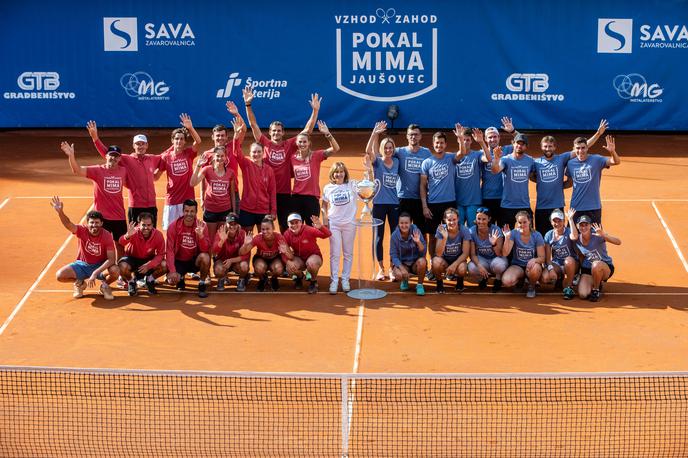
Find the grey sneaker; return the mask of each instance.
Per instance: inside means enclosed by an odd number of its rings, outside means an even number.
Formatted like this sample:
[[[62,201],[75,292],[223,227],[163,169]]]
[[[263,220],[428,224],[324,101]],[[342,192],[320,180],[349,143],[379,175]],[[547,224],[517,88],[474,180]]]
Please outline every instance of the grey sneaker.
[[[82,298],[83,296],[83,292],[86,286],[84,280],[78,280],[74,282],[73,289],[73,298]]]
[[[528,287],[528,289],[526,295],[527,298],[535,298],[536,296],[536,289],[534,285],[532,285]]]
[[[109,285],[102,283],[100,287],[100,292],[106,300],[114,300],[114,296],[111,289]]]
[[[244,292],[246,289],[246,279],[244,278],[240,278],[238,281],[236,291],[239,292]]]
[[[219,279],[217,285],[216,290],[221,292],[225,290],[226,282],[227,284],[227,278],[225,277],[223,277]]]

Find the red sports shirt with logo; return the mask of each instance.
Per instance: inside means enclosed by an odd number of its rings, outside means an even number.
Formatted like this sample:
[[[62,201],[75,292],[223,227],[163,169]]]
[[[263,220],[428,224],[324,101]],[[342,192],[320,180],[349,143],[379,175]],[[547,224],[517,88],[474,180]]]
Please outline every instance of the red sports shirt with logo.
[[[320,163],[327,159],[323,150],[317,150],[312,152],[310,156],[304,160],[300,159],[297,154],[291,155],[291,163],[294,179],[294,184],[292,194],[320,197]]]
[[[142,232],[138,229],[128,240],[124,234],[119,238],[119,242],[124,248],[125,255],[140,259],[149,261],[151,269],[157,267],[163,261],[165,254],[165,241],[161,232],[154,227],[148,239],[144,238]]]
[[[222,176],[219,176],[212,165],[204,166],[201,172],[204,174],[205,188],[204,201],[203,199],[205,209],[211,212],[223,212],[232,209],[231,189],[231,185],[236,181],[233,172],[227,168]]]
[[[96,236],[91,235],[87,227],[82,225],[77,225],[75,235],[79,242],[79,247],[77,260],[83,261],[89,264],[102,264],[108,259],[107,251],[111,249],[114,253],[114,242],[112,234],[108,231],[101,228],[100,233]]]
[[[276,214],[276,184],[273,169],[264,162],[261,167],[257,165],[243,155],[239,144],[234,149],[236,158],[242,171],[242,180],[243,186],[240,205],[241,210],[256,214],[271,215]]]
[[[94,208],[101,213],[106,220],[125,220],[126,216],[124,208],[123,197],[123,188],[126,182],[126,169],[118,166],[111,169],[107,168],[103,165],[86,166],[86,177],[93,181],[94,187]]]
[[[285,231],[284,236],[287,243],[292,249],[295,255],[305,261],[310,256],[314,254],[322,257],[322,255],[316,239],[319,238],[325,239],[332,235],[329,229],[325,226],[323,226],[319,229],[303,224],[299,233],[297,234],[290,230]]]
[[[193,225],[189,226],[184,225],[183,216],[174,221],[167,231],[166,256],[166,260],[169,271],[172,273],[177,272],[174,263],[175,260],[186,261],[193,260],[198,254],[203,252],[208,253],[210,246],[208,231],[207,226],[203,223],[203,237],[199,238],[195,231],[196,227],[201,224],[198,220],[194,220]]]
[[[213,254],[218,260],[222,261],[239,256],[238,251],[244,243],[246,234],[243,229],[239,229],[237,233],[233,239],[227,238],[225,242],[221,244],[220,241],[219,231],[215,236],[212,250]],[[250,257],[250,253],[241,256],[242,261],[247,261],[251,258]]]
[[[172,146],[161,154],[161,167],[164,166],[167,174],[167,184],[166,205],[177,205],[181,204],[186,200],[195,198],[194,188],[190,184],[190,179],[193,173],[193,161],[197,154],[191,147],[185,149],[175,156],[175,154]]]
[[[280,194],[291,194],[291,176],[292,178],[290,158],[297,152],[296,137],[289,138],[288,140],[275,144],[268,137],[263,134],[258,141],[264,148],[264,160],[274,171],[276,183],[276,192]]]

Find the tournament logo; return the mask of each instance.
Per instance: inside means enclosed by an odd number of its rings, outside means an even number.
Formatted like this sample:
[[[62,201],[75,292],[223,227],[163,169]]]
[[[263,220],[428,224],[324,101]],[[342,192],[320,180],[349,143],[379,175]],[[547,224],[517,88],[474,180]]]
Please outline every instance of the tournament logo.
[[[600,18],[598,21],[598,30],[597,53],[632,53],[633,19],[616,19]]]
[[[103,17],[104,51],[111,51],[134,52],[138,51],[137,17]]]
[[[441,181],[449,175],[449,165],[446,163],[437,163],[431,167],[429,171],[429,175],[436,181]]]
[[[104,190],[109,193],[116,194],[120,193],[122,190],[122,177],[116,176],[109,177],[104,177]]]
[[[76,96],[74,92],[63,92],[57,91],[61,84],[59,73],[51,71],[27,71],[20,74],[17,79],[17,86],[22,91],[10,92],[12,91],[4,92],[3,97],[6,99],[74,99]]]
[[[636,73],[632,73],[627,75],[617,75],[613,81],[613,86],[620,98],[636,103],[663,103],[662,96],[664,89],[656,83],[649,84],[643,75]]]
[[[190,233],[185,233],[181,234],[181,244],[180,242],[181,247],[187,249],[191,249],[191,250],[195,249],[197,245],[196,242],[196,238],[194,234]]]
[[[545,73],[512,73],[505,79],[505,86],[509,93],[495,93],[491,94],[492,101],[528,101],[551,102],[563,102],[565,98],[564,94],[546,93],[550,86],[549,75]]]
[[[592,262],[596,261],[600,261],[602,260],[602,256],[601,255],[597,249],[595,249],[587,252],[585,257],[588,261]]]
[[[533,249],[529,248],[516,247],[516,257],[519,259],[524,260],[528,260],[533,258],[535,253]]]
[[[295,180],[300,181],[306,181],[310,179],[311,175],[311,170],[310,165],[297,165],[293,167],[294,172],[294,176]]]
[[[171,99],[167,94],[171,88],[163,81],[156,82],[149,73],[141,71],[133,73],[126,73],[120,77],[120,85],[128,96],[135,98],[141,101],[166,101]]]
[[[571,254],[568,247],[566,246],[553,246],[554,256],[557,259],[564,259],[567,257],[571,256]]]
[[[101,256],[101,243],[97,242],[94,242],[90,240],[87,240],[84,246],[85,246],[85,251],[90,254],[94,256]]]
[[[286,155],[285,151],[282,149],[280,150],[271,150],[268,156],[268,161],[273,164],[275,165],[279,165],[284,163],[286,159]]]
[[[529,168],[522,166],[513,166],[509,168],[511,180],[512,182],[519,183],[527,182],[529,177]]]
[[[387,173],[383,173],[383,179],[382,183],[385,187],[390,188],[396,188],[398,179],[398,175],[394,174]]]
[[[549,164],[549,166],[539,169],[539,173],[540,181],[548,183],[556,181],[559,177],[558,173],[558,169],[554,164]]]
[[[406,100],[418,97],[437,88],[437,64],[438,34],[435,25],[439,19],[433,14],[402,14],[393,8],[377,8],[374,12],[361,14],[335,14],[336,58],[337,89],[355,97],[370,101],[387,102]]]
[[[405,169],[407,172],[416,173],[420,173],[423,159],[419,158],[409,157],[407,157],[405,161]]]
[[[573,177],[574,181],[578,183],[586,183],[591,181],[592,177],[591,167],[586,164],[582,164],[579,168],[575,169]]]
[[[172,161],[171,164],[172,174],[176,176],[183,176],[189,171],[189,167],[188,163],[186,159],[178,159]]]
[[[216,180],[211,180],[211,193],[216,196],[224,196],[228,195],[228,191],[229,183],[224,181]]]
[[[253,88],[254,98],[259,99],[267,99],[269,100],[281,97],[281,93],[280,89],[286,88],[288,84],[287,80],[271,79],[256,79],[250,76],[246,80],[245,85]],[[232,72],[229,76],[224,87],[217,90],[216,94],[216,98],[230,98],[234,88],[240,86],[242,82],[238,72]]]
[[[457,178],[462,179],[468,179],[472,177],[474,172],[475,160],[470,160],[466,158],[457,164],[456,171]]]
[[[333,193],[330,197],[331,203],[335,206],[345,206],[351,202],[351,193],[345,190],[343,191],[338,191]]]

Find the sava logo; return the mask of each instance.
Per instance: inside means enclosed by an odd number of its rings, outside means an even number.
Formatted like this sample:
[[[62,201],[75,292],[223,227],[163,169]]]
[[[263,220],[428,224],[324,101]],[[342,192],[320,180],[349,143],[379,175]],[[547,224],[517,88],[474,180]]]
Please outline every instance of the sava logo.
[[[270,99],[279,98],[281,95],[280,88],[286,88],[288,84],[286,80],[279,80],[273,79],[265,80],[255,79],[250,76],[246,80],[245,85],[249,86],[253,89],[255,98],[261,98]],[[229,74],[225,87],[217,90],[216,95],[217,98],[230,98],[233,89],[241,85],[242,81],[237,71]]]
[[[496,101],[500,100],[523,101],[549,101],[562,102],[565,98],[563,94],[553,94],[545,92],[549,89],[549,75],[545,73],[513,73],[505,79],[505,86],[509,93],[493,93],[490,98]]]
[[[651,25],[644,24],[640,28],[640,48],[688,48],[688,29],[686,25],[673,24]]]
[[[394,8],[377,8],[374,14],[335,15],[337,89],[358,98],[374,101],[385,102],[406,100],[421,96],[437,87],[437,28],[433,26],[438,20],[437,15],[419,14],[397,14]]]
[[[74,92],[58,92],[57,89],[61,86],[59,73],[50,71],[46,71],[34,72],[28,71],[20,74],[17,79],[17,85],[21,92],[4,92],[3,97],[6,99],[74,99],[76,96]]]
[[[633,19],[612,19],[602,18],[598,20],[598,36],[597,53],[632,53]]]
[[[613,81],[613,86],[620,98],[628,100],[629,102],[644,103],[660,103],[663,101],[661,97],[663,93],[664,89],[656,83],[648,84],[644,76],[637,73],[632,73],[627,75],[617,75]]]
[[[104,51],[128,51],[133,52],[138,51],[138,17],[103,17]],[[158,24],[149,22],[144,25],[145,37],[144,46],[195,46],[195,36],[190,24],[181,22],[175,23],[171,22]]]

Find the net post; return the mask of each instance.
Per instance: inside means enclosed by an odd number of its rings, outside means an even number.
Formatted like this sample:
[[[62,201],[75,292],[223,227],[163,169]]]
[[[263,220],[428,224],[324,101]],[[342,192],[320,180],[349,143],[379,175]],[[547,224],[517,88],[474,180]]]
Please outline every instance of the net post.
[[[349,432],[349,410],[348,387],[349,379],[347,376],[343,375],[340,380],[341,380],[341,439],[342,443],[341,458],[348,458]]]

